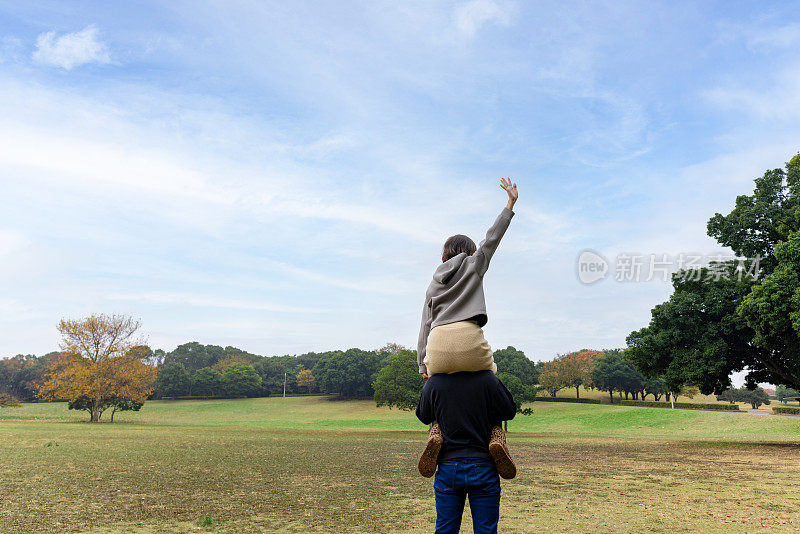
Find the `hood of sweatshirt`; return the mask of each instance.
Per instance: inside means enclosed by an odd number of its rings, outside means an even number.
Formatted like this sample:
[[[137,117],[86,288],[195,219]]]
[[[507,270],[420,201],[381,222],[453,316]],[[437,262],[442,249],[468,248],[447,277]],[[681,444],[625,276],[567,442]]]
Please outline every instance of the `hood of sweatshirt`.
[[[469,257],[464,251],[451,258],[445,262],[438,266],[433,276],[433,280],[439,283],[446,285],[453,276],[461,267],[466,258]]]

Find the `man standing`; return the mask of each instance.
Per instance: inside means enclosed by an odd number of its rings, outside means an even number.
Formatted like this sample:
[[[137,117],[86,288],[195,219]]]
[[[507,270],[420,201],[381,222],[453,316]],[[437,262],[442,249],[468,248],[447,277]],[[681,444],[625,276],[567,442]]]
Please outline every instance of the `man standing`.
[[[442,444],[435,476],[434,486],[437,517],[436,533],[458,533],[466,497],[469,496],[474,533],[496,533],[499,519],[500,483],[498,472],[489,450],[490,434],[493,426],[514,417],[517,407],[511,394],[493,372],[485,371],[432,375],[425,383],[416,411],[418,419],[427,425],[437,421],[441,431]]]

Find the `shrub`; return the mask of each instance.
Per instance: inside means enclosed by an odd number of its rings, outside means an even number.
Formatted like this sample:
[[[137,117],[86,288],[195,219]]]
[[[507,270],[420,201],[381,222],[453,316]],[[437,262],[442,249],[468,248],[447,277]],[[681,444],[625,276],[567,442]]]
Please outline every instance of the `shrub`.
[[[688,409],[718,410],[723,411],[738,411],[740,407],[736,404],[706,403],[674,402],[675,408]],[[615,402],[623,405],[649,407],[666,408],[671,408],[672,406],[670,402],[631,400],[620,400]]]
[[[775,414],[783,414],[800,415],[800,407],[779,406],[775,406],[771,408]]]
[[[5,393],[0,393],[0,407],[17,407],[21,406],[20,402],[13,397],[9,394]]]
[[[555,402],[581,403],[600,404],[602,403],[599,399],[583,398],[558,397],[537,396],[534,401]]]

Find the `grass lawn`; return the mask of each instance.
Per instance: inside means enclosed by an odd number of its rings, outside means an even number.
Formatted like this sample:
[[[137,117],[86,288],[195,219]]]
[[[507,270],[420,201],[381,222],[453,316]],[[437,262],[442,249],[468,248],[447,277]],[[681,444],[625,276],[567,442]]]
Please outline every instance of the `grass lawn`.
[[[84,413],[69,412],[64,404],[29,404],[0,411],[0,533],[57,532],[403,532],[432,531],[434,517],[432,481],[418,476],[415,463],[427,430],[410,413],[377,408],[369,401],[329,401],[324,396],[262,399],[148,402],[140,413],[117,413],[118,423],[89,425]],[[590,532],[597,531],[696,532],[779,532],[800,530],[800,418],[602,405],[535,403],[533,416],[520,416],[510,423],[509,443],[520,468],[517,479],[503,482],[501,532]],[[467,511],[462,531],[472,532]],[[212,526],[198,526],[205,516],[211,517]]]

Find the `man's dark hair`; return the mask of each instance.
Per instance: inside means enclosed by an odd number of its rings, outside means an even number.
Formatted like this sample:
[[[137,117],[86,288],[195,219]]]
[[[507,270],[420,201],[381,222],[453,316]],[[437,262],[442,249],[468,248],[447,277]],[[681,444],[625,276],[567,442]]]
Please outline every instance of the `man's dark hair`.
[[[442,262],[445,262],[464,251],[467,255],[472,255],[476,250],[476,244],[466,235],[457,234],[448,238],[443,247]]]

